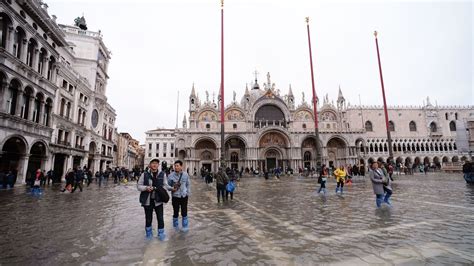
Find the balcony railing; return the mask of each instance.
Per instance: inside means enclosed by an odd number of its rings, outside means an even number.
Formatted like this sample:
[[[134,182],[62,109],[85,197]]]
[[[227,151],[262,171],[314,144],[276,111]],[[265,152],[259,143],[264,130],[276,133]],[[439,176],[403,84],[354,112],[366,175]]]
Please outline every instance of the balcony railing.
[[[438,131],[434,132],[430,132],[430,136],[433,137],[441,137],[442,136],[442,132],[441,131]]]
[[[85,150],[85,146],[81,146],[80,144],[76,144],[75,147],[77,149]]]
[[[58,139],[57,144],[70,147],[71,146],[70,143],[71,142],[60,140],[59,141]]]

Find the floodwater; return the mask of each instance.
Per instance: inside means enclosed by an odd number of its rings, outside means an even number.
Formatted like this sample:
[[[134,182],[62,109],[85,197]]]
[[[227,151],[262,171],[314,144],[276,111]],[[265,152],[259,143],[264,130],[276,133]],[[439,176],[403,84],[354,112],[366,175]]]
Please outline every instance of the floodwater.
[[[207,185],[200,179],[193,179],[189,206],[190,232],[175,232],[171,225],[172,206],[169,202],[165,207],[165,226],[168,240],[163,242],[156,239],[147,242],[144,237],[144,212],[138,201],[138,193],[134,184],[120,185],[109,184],[100,188],[95,184],[84,188],[84,192],[61,193],[58,187],[47,187],[41,197],[31,196],[24,187],[0,191],[0,264],[45,265],[83,264],[88,265],[118,264],[147,265],[163,264],[184,265],[212,264],[225,265],[257,264],[262,265],[299,265],[332,264],[348,265],[387,264],[407,265],[474,264],[474,187],[466,185],[461,175],[431,174],[427,175],[403,176],[397,177],[393,185],[392,208],[384,207],[377,211],[370,181],[358,177],[351,186],[346,186],[343,197],[334,194],[335,184],[333,178],[328,185],[328,195],[324,196],[314,193],[318,185],[314,178],[283,177],[279,180],[265,180],[261,178],[244,178],[237,187],[233,201],[217,204],[215,188]],[[156,220],[154,216],[154,232],[156,236]]]

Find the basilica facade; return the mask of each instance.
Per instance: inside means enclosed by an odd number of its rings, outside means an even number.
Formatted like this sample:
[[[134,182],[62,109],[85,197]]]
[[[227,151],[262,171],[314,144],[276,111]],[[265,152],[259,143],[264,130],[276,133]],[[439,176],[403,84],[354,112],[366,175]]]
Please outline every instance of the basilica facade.
[[[233,168],[271,169],[277,167],[297,169],[301,167],[316,167],[316,145],[314,117],[311,103],[307,102],[303,93],[301,104],[295,105],[295,97],[290,86],[286,95],[282,95],[270,78],[269,72],[266,81],[261,88],[257,78],[250,88],[247,87],[241,99],[237,100],[235,91],[231,103],[225,107],[225,155],[226,165]],[[440,165],[450,162],[460,162],[469,158],[469,150],[462,140],[466,140],[468,134],[466,128],[468,121],[474,118],[474,106],[442,106],[433,105],[428,98],[423,105],[415,107],[411,106],[388,107],[389,125],[392,137],[393,159],[410,166],[426,163]],[[322,149],[322,163],[334,166],[353,164],[365,164],[378,160],[386,161],[389,156],[385,121],[382,106],[353,106],[347,104],[340,88],[336,102],[329,99],[327,95],[321,100],[317,98],[320,141]],[[182,127],[176,130],[176,156],[185,162],[187,168],[192,169],[206,168],[216,172],[219,163],[220,151],[220,106],[217,100],[209,99],[208,91],[204,100],[197,96],[194,86],[189,97],[189,118],[184,117]]]

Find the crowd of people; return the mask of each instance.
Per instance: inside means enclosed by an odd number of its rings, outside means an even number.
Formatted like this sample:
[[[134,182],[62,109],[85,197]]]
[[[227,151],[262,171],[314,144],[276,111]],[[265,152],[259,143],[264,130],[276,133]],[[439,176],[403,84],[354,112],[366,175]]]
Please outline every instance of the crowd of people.
[[[13,189],[16,182],[17,177],[16,173],[12,171],[4,172],[0,171],[0,188],[5,189]]]

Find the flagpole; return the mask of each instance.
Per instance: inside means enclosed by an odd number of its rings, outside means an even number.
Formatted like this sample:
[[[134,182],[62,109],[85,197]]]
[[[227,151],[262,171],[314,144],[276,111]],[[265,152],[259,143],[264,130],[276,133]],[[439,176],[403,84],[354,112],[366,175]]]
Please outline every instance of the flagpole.
[[[178,129],[178,120],[179,104],[179,91],[178,89],[177,98],[177,105],[176,120],[176,129]]]
[[[375,40],[377,53],[378,62],[380,78],[383,99],[384,109],[385,118],[387,134],[388,146],[389,155],[388,162],[391,162],[393,159],[393,155],[392,142],[390,130],[389,125],[388,115],[384,85],[380,57],[377,34],[378,35],[377,31],[374,31]]]
[[[313,106],[314,120],[315,126],[316,148],[316,157],[317,167],[321,166],[322,156],[321,145],[320,141],[319,132],[318,122],[317,103],[317,99],[315,87],[313,68],[312,55],[311,41],[310,37],[309,18],[310,17],[306,17],[307,29],[308,40],[309,50],[310,63],[311,73],[312,88],[313,102]]]
[[[221,0],[221,80],[220,93],[221,97],[220,108],[221,132],[221,144],[220,165],[221,167],[225,167],[225,146],[224,148],[225,143],[224,139],[225,135],[224,130],[224,122],[225,114],[224,116],[225,111],[224,106],[224,0]]]

